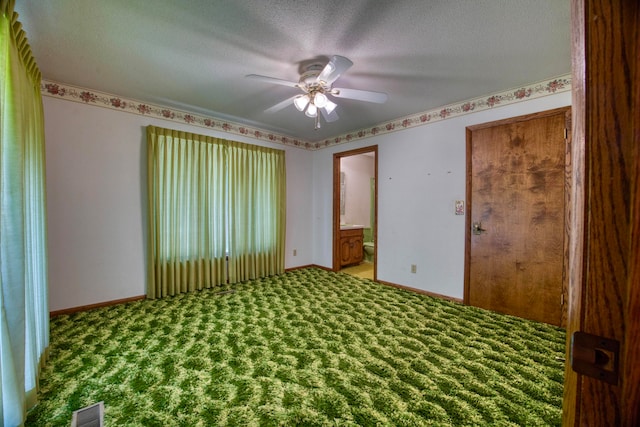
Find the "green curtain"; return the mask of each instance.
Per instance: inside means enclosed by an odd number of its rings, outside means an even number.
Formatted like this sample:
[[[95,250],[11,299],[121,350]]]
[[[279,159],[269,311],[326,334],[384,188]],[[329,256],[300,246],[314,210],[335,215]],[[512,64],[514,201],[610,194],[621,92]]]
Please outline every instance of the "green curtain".
[[[21,425],[25,419],[27,409],[36,404],[39,370],[46,357],[49,343],[49,322],[47,281],[44,123],[40,83],[41,77],[32,55],[24,32],[13,9],[13,1],[0,0],[0,311],[0,410],[3,426]]]
[[[285,172],[283,151],[249,145],[196,134],[149,126],[147,132],[148,168],[148,280],[147,293],[148,298],[158,298],[253,278],[282,273],[284,269]]]
[[[229,201],[228,205],[230,222],[229,232],[229,282],[233,283],[277,274],[284,272],[284,246],[286,206],[285,199],[285,158],[284,151],[234,142],[227,142],[229,181]]]

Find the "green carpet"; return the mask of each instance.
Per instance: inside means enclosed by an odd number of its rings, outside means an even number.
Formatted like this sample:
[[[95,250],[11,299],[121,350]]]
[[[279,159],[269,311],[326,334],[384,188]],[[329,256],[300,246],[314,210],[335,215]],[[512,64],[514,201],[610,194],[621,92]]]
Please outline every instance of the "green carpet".
[[[565,335],[562,329],[408,292],[344,274],[336,274],[317,269],[304,269],[267,279],[159,300],[145,300],[51,319],[51,354],[41,376],[40,403],[30,412],[26,426],[69,426],[73,410],[104,400],[107,426],[338,426],[364,425],[423,426],[469,425],[514,426],[561,425]],[[236,292],[218,293],[232,287]]]

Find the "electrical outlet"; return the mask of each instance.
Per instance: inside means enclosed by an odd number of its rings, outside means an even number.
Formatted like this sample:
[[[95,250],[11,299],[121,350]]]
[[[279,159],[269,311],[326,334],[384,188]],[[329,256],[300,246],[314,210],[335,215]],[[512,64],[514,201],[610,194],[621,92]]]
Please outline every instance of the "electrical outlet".
[[[293,249],[293,256],[297,256],[297,249]]]
[[[411,267],[411,273],[416,273],[417,269],[417,265],[416,264],[412,264]]]

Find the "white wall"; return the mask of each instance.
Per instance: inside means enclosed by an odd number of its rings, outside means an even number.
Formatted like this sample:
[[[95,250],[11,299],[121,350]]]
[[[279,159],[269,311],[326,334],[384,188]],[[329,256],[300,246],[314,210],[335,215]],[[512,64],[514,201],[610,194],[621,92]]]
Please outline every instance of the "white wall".
[[[454,215],[454,200],[465,200],[466,137],[465,128],[468,126],[570,105],[571,93],[566,92],[483,111],[337,146],[314,152],[313,169],[314,213],[314,260],[317,265],[332,267],[332,170],[333,154],[367,146],[378,145],[378,279],[456,298],[463,299],[464,281],[465,217]],[[417,264],[417,271],[414,275],[410,271],[411,264]]]
[[[370,180],[375,174],[374,157],[362,154],[353,156],[343,157],[340,163],[341,172],[345,172],[345,214],[341,216],[341,223],[352,224],[359,224],[369,228],[370,224],[371,199]]]
[[[47,194],[50,310],[54,311],[146,294],[146,234],[147,230],[145,129],[147,125],[166,127],[282,149],[286,151],[287,195],[286,268],[313,263],[312,228],[312,181],[313,153],[297,148],[268,143],[234,135],[230,135],[210,130],[44,96],[47,175]],[[297,249],[297,256],[293,257],[293,248]]]
[[[465,127],[471,125],[569,105],[571,93],[565,92],[492,109],[311,152],[205,129],[44,96],[47,165],[49,276],[50,307],[52,311],[143,295],[146,287],[146,183],[145,126],[156,125],[278,148],[286,150],[287,178],[287,207],[286,268],[314,264],[332,267],[332,181],[333,153],[378,144],[379,189],[378,222],[378,279],[457,298],[463,298],[464,242],[464,216],[454,216],[454,200],[465,198]],[[417,273],[410,273],[410,264],[417,264]]]

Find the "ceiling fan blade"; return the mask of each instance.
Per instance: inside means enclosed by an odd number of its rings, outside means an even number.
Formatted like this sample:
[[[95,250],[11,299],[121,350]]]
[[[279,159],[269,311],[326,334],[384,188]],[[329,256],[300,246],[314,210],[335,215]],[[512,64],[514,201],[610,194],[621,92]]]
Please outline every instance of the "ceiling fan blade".
[[[333,122],[338,120],[339,118],[338,114],[333,110],[330,112],[325,109],[325,108],[321,108],[319,109],[322,115],[326,122]]]
[[[334,55],[318,76],[317,79],[319,81],[323,81],[330,86],[338,77],[352,66],[354,63],[347,58],[338,55]]]
[[[291,87],[298,87],[299,85],[297,82],[293,82],[276,78],[265,76],[254,74],[249,74],[244,77],[248,78],[269,83],[281,85]]]
[[[388,97],[386,93],[353,89],[343,88],[334,88],[331,92],[332,95],[339,98],[344,98],[357,100],[376,103],[383,103],[387,101]]]
[[[299,95],[295,95],[265,110],[266,113],[274,113],[283,109],[288,106],[288,105],[293,104],[293,100]]]

